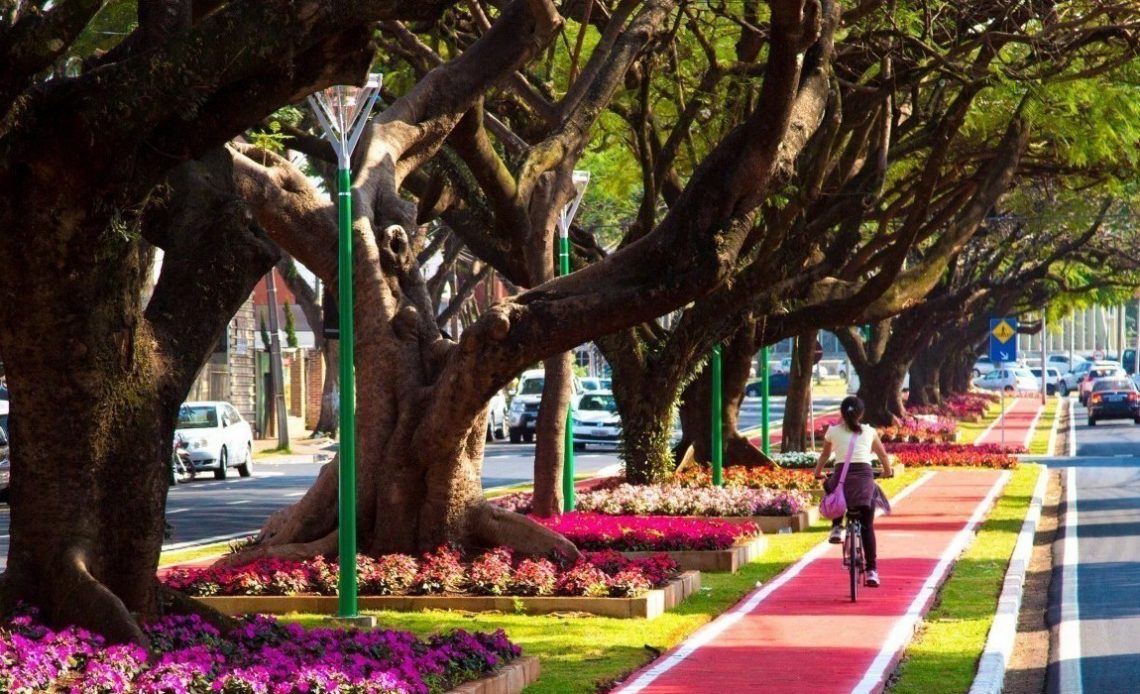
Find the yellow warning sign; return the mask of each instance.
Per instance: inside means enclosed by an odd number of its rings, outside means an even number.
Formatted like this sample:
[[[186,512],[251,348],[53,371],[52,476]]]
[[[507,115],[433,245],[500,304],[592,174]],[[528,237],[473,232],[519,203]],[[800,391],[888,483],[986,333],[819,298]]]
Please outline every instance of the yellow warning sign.
[[[998,340],[1000,342],[1004,343],[1009,341],[1016,333],[1015,329],[1006,321],[1002,320],[993,328],[992,333]]]

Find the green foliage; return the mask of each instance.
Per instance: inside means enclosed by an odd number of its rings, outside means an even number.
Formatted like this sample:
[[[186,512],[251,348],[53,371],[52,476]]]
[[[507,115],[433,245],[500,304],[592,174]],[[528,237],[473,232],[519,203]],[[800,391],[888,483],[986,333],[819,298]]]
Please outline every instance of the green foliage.
[[[285,330],[286,334],[286,343],[289,348],[295,348],[300,347],[296,333],[296,322],[294,313],[290,302],[286,301],[283,305]]]
[[[281,152],[285,149],[284,143],[290,138],[283,130],[285,125],[299,128],[303,119],[303,114],[300,109],[294,106],[287,106],[278,110],[267,119],[263,126],[251,129],[246,136],[253,145],[272,151]]]

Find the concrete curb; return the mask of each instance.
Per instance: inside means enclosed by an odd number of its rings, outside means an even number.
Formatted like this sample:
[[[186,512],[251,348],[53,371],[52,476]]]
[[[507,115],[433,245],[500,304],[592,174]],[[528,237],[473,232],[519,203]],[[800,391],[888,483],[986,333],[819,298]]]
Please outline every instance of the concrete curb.
[[[540,668],[538,658],[531,656],[525,656],[517,659],[497,672],[484,678],[461,685],[446,694],[519,694],[529,685],[538,680]]]
[[[1017,632],[1017,624],[1023,596],[1026,575],[1033,549],[1034,538],[1041,515],[1048,477],[1048,468],[1042,467],[1037,480],[1026,516],[1010,559],[996,613],[969,694],[1002,694],[1007,665],[1011,656]]]

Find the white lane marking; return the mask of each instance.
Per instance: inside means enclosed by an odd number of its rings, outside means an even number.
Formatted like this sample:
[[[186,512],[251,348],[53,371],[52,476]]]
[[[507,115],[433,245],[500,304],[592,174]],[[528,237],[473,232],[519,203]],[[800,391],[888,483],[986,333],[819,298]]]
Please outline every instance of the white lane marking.
[[[301,491],[297,492],[292,492],[285,495],[286,498],[295,498],[303,496],[307,492]]]
[[[1066,473],[1063,557],[1062,564],[1061,614],[1059,628],[1059,669],[1060,689],[1067,694],[1079,694],[1083,691],[1082,678],[1078,570],[1079,557],[1078,542],[1079,524],[1076,467],[1068,467]]]
[[[1031,423],[1027,432],[1023,446],[1024,449],[1029,452],[1031,442],[1042,414],[1045,408],[1043,404],[1037,408],[1036,413]]]
[[[1006,471],[1001,474],[982,501],[978,504],[966,524],[954,537],[951,543],[942,554],[938,563],[925,581],[904,615],[897,619],[880,651],[861,680],[852,691],[852,694],[868,694],[879,690],[881,684],[885,681],[896,654],[900,653],[913,636],[921,618],[923,609],[934,597],[939,586],[959,556],[971,542],[978,526],[988,513],[996,498],[1012,475]]]
[[[179,509],[169,510],[164,513],[168,516],[173,515],[190,511],[192,509],[186,508]]]
[[[1078,444],[1076,434],[1076,427],[1075,422],[1076,416],[1074,400],[1070,396],[1069,401],[1069,457],[1076,457],[1078,453]]]
[[[809,551],[797,562],[761,588],[750,595],[735,608],[725,613],[697,631],[673,653],[662,659],[624,687],[615,690],[615,694],[636,694],[642,691],[658,678],[681,663],[700,648],[706,645],[753,610],[770,595],[799,574],[809,565],[828,552],[832,545],[824,540]],[[928,472],[892,498],[892,507],[897,504],[936,474]]]
[[[246,498],[241,500],[237,500],[228,502],[224,505],[231,506],[242,505],[247,504],[252,502]]]
[[[230,540],[249,537],[258,533],[259,529],[252,529],[244,531],[209,537],[188,541],[168,544],[161,547],[164,552],[190,548],[212,544]]]
[[[1020,398],[1012,398],[994,421],[974,441],[975,445],[984,443],[990,434],[1005,418],[1006,414],[1014,409]]]
[[[1050,433],[1047,448],[1045,455],[1048,457],[1054,457],[1056,454],[1056,442],[1062,410],[1065,405],[1065,399],[1058,399],[1057,406],[1055,411]]]
[[[1041,467],[1028,510],[1010,559],[997,609],[975,677],[968,694],[1001,694],[1007,667],[1012,653],[1017,630],[1017,621],[1023,597],[1025,579],[1032,553],[1034,538],[1040,518],[1048,477],[1048,469]]]

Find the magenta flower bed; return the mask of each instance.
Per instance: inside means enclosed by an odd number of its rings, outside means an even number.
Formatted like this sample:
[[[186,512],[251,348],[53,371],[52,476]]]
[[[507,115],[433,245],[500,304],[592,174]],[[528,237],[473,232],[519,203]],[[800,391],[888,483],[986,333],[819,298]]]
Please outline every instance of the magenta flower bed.
[[[534,559],[515,560],[508,549],[498,548],[465,563],[455,550],[444,547],[418,559],[402,554],[385,555],[377,559],[358,555],[357,567],[359,594],[365,596],[402,595],[463,595],[634,597],[668,582],[678,574],[677,563],[664,554],[632,561],[612,552],[588,554],[576,563]],[[162,579],[167,586],[195,597],[222,596],[284,596],[310,594],[336,595],[339,566],[322,558],[303,561],[267,559],[236,567],[222,566],[171,570]]]
[[[956,439],[957,423],[954,419],[942,416],[933,421],[923,418],[905,417],[893,425],[875,428],[883,442],[942,443],[951,443]],[[815,418],[815,434],[817,441],[821,440],[829,427],[842,421],[838,414]]]
[[[995,444],[978,445],[893,443],[885,445],[886,450],[900,463],[907,467],[940,466],[1009,469],[1016,467],[1018,461],[1012,454],[1024,452],[1024,448],[1020,446],[1003,446]]]
[[[52,692],[74,694],[437,694],[488,674],[520,655],[520,649],[509,641],[501,630],[494,633],[470,633],[460,630],[422,640],[408,632],[385,630],[307,629],[263,616],[247,618],[237,630],[225,635],[196,616],[170,617],[144,627],[156,657],[150,662],[146,650],[134,645],[107,646],[100,637],[77,627],[54,631],[38,623],[34,614],[25,613],[0,626],[0,692]]]
[[[999,396],[991,393],[972,392],[964,394],[953,395],[945,399],[941,405],[909,408],[908,411],[912,414],[920,414],[935,415],[952,418],[959,421],[980,421],[988,409],[990,405],[999,401]]]
[[[732,523],[727,521],[655,516],[613,516],[591,513],[567,513],[558,518],[532,518],[536,521],[560,533],[582,550],[651,551],[666,551],[721,550],[730,548],[740,540],[759,535],[760,529],[753,523]]]

